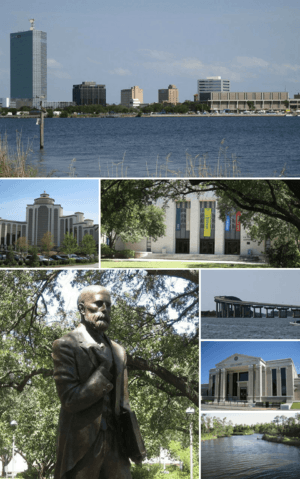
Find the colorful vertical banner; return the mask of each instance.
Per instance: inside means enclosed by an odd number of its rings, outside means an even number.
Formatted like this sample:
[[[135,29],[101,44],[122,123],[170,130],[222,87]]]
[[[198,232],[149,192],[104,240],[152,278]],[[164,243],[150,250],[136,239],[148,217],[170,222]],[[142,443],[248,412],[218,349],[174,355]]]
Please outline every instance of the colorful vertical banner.
[[[180,231],[181,227],[181,208],[176,208],[176,231]]]
[[[225,231],[229,232],[230,230],[230,226],[231,220],[230,215],[226,215],[225,226]]]
[[[240,227],[241,227],[240,223],[240,219],[241,213],[239,210],[236,214],[236,231],[239,232],[240,232]]]
[[[211,212],[212,212],[211,208],[205,208],[204,211],[204,237],[210,237],[211,235]]]

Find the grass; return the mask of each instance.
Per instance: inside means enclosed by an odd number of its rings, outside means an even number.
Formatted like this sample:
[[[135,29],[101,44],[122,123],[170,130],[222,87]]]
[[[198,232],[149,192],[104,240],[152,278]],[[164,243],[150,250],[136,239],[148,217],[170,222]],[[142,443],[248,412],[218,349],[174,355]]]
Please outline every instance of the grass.
[[[17,132],[16,136],[16,150],[14,151],[9,150],[6,134],[3,139],[0,135],[0,177],[4,178],[7,177],[11,178],[13,177],[17,178],[22,177],[37,177],[37,169],[31,166],[27,165],[27,159],[29,154],[31,150],[29,145],[26,151],[24,151],[21,140],[21,133]]]
[[[179,268],[184,269],[193,268],[191,269],[200,268],[268,268],[269,266],[265,264],[257,264],[253,265],[249,264],[229,263],[208,263],[181,261],[137,261],[101,259],[101,267],[106,268],[145,268],[149,269],[154,268]]]
[[[291,405],[291,409],[300,409],[300,402],[293,402],[292,407]]]
[[[156,160],[155,173],[150,173],[147,161],[146,164],[146,173],[148,177],[158,178],[159,177],[214,177],[239,177],[240,173],[235,154],[232,154],[229,158],[227,152],[228,146],[224,147],[225,139],[223,139],[219,149],[217,161],[217,166],[213,169],[208,166],[209,159],[205,153],[202,157],[200,154],[193,156],[186,152],[185,165],[183,169],[177,170],[172,169],[171,153],[168,154],[164,163],[160,164],[159,155]],[[105,166],[104,174],[108,177],[118,177],[120,178],[127,177],[128,166],[125,166],[125,161],[126,151],[121,162],[113,162]],[[103,173],[103,167],[101,167],[101,162],[99,162],[99,173]]]
[[[287,445],[300,447],[300,438],[298,437],[291,437],[275,435],[263,434],[265,435],[261,438],[264,440],[266,440],[270,442],[281,443]]]

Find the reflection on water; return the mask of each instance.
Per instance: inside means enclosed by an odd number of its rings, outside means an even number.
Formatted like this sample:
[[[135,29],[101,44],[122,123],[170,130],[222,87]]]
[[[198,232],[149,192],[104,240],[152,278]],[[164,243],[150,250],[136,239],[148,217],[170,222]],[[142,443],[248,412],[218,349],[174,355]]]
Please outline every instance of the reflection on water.
[[[300,339],[300,326],[293,326],[288,323],[295,321],[295,319],[291,318],[236,318],[201,317],[201,324],[202,338],[209,339],[294,339]]]
[[[226,479],[230,478],[235,479],[299,479],[300,448],[273,443],[261,440],[262,434],[255,434],[250,436],[235,436],[206,441],[201,443],[201,478],[214,479]]]

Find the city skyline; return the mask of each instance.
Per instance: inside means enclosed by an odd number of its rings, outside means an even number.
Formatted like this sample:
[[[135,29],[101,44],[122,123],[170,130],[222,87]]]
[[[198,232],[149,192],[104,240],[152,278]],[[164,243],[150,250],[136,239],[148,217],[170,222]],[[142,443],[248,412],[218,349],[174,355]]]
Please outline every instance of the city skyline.
[[[37,4],[31,1],[15,0],[13,8],[8,3],[2,7],[0,42],[1,67],[0,72],[0,97],[9,97],[9,33],[29,30],[29,18],[35,18],[35,28],[48,34],[48,101],[72,101],[72,85],[87,81],[94,81],[98,84],[105,84],[107,89],[107,103],[120,103],[120,91],[138,84],[144,91],[144,103],[150,103],[157,100],[157,90],[174,83],[179,90],[180,102],[191,100],[196,92],[198,79],[217,75],[231,81],[231,91],[287,91],[291,99],[299,90],[298,86],[300,67],[296,49],[291,47],[295,42],[295,34],[300,16],[300,9],[295,0],[289,0],[283,7],[278,0],[261,4],[255,0],[250,5],[232,0],[223,5],[200,5],[193,0],[186,6],[177,1],[171,2],[167,0],[162,4],[156,0],[150,4],[133,1],[128,5],[116,0],[104,7],[90,0],[82,11],[82,2],[74,1],[71,8],[55,0],[50,5],[43,0]]]

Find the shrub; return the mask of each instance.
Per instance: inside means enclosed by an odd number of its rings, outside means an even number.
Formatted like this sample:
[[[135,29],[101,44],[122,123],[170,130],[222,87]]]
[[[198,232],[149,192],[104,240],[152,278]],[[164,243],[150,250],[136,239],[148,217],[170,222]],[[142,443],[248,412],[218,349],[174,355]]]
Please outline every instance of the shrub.
[[[33,267],[37,267],[40,266],[40,262],[38,256],[38,251],[36,247],[32,247],[30,250],[30,254],[32,255],[29,261],[29,266]]]
[[[105,244],[102,244],[101,247],[101,255],[102,257],[106,256],[107,257],[111,257],[115,254],[115,250],[109,246]]]
[[[74,258],[69,258],[69,264],[72,265],[76,264],[76,259]]]
[[[117,251],[115,254],[117,258],[134,258],[135,254],[135,252],[131,250],[125,249],[123,250]]]

